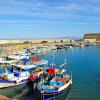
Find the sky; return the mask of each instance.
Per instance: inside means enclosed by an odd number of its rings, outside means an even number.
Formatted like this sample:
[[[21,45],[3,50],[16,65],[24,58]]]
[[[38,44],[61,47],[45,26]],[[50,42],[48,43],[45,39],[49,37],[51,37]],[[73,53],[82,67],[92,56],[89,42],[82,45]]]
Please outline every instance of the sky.
[[[0,39],[28,39],[49,38],[68,37],[84,37],[82,36],[86,33],[92,33],[96,32],[96,33],[100,32],[100,0],[0,0]]]

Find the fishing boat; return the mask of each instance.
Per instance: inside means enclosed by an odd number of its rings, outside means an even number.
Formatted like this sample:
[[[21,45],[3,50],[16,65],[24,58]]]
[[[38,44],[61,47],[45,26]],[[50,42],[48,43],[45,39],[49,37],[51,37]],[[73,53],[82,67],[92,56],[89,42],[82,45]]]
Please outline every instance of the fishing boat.
[[[11,55],[9,55],[8,58],[11,59],[15,59],[19,60],[25,58],[29,59],[30,56],[26,55],[28,56],[25,55],[15,54]]]
[[[65,47],[62,45],[56,45],[57,49],[63,49]]]
[[[42,50],[38,49],[39,50],[35,49],[33,50],[34,54],[40,54],[42,52],[40,51]]]
[[[57,50],[57,47],[53,45],[54,46],[49,46],[49,49],[52,50]]]
[[[28,78],[30,77],[30,74],[33,74],[34,78],[34,80],[41,76],[43,72],[42,70],[38,70],[38,71],[37,73],[37,68],[41,67],[42,65],[42,67],[48,63],[48,61],[46,60],[44,60],[38,58],[32,59],[32,60],[29,65],[29,59],[23,59],[24,63],[20,62],[15,63],[11,64],[7,64],[9,65],[5,64],[5,65],[1,67],[4,69],[0,70],[0,88],[4,88],[18,85],[23,84],[28,82]],[[33,71],[35,72],[32,72]]]
[[[31,53],[29,49],[26,49],[21,51],[20,50],[19,55],[26,56],[31,56]]]
[[[56,68],[52,67],[52,66],[47,69],[46,75],[47,77],[42,81],[38,84],[38,89],[40,92],[42,96],[41,95],[42,98],[41,99],[45,100],[49,100],[54,99],[54,98],[59,96],[63,94],[64,92],[65,94],[65,92],[72,83],[72,76],[71,72],[69,72],[65,69],[62,68],[63,65],[66,65],[64,64],[63,63],[60,67],[61,68]]]
[[[0,58],[0,62],[1,64],[6,63],[6,64],[9,63],[7,64],[12,63],[18,62],[18,59],[9,58],[7,55],[6,57],[4,57]]]

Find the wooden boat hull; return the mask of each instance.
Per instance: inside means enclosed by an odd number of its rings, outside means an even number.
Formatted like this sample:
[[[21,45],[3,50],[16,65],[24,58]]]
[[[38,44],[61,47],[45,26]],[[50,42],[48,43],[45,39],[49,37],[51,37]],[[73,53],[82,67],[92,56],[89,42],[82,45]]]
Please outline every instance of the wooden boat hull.
[[[68,87],[72,84],[72,80],[71,79],[68,83],[63,86],[59,88],[57,92],[44,93],[42,93],[42,100],[49,100],[54,99],[54,98],[59,96],[65,93]]]

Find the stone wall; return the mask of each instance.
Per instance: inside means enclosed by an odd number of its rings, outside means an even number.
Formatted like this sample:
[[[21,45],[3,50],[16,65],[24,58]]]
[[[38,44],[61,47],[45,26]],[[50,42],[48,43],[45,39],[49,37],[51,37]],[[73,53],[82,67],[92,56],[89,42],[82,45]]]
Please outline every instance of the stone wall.
[[[62,42],[69,42],[71,40],[67,39],[41,39],[39,40],[0,40],[0,44],[6,44],[19,43],[29,42],[30,44],[30,42],[33,43],[41,43],[43,41],[48,41],[48,43],[52,43],[64,41]]]

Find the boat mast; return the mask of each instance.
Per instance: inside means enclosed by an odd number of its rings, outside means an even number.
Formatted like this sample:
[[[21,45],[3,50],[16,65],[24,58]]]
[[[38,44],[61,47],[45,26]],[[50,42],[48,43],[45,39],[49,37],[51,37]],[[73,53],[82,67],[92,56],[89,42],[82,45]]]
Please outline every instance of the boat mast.
[[[54,50],[53,52],[53,56],[52,67],[54,66]]]

